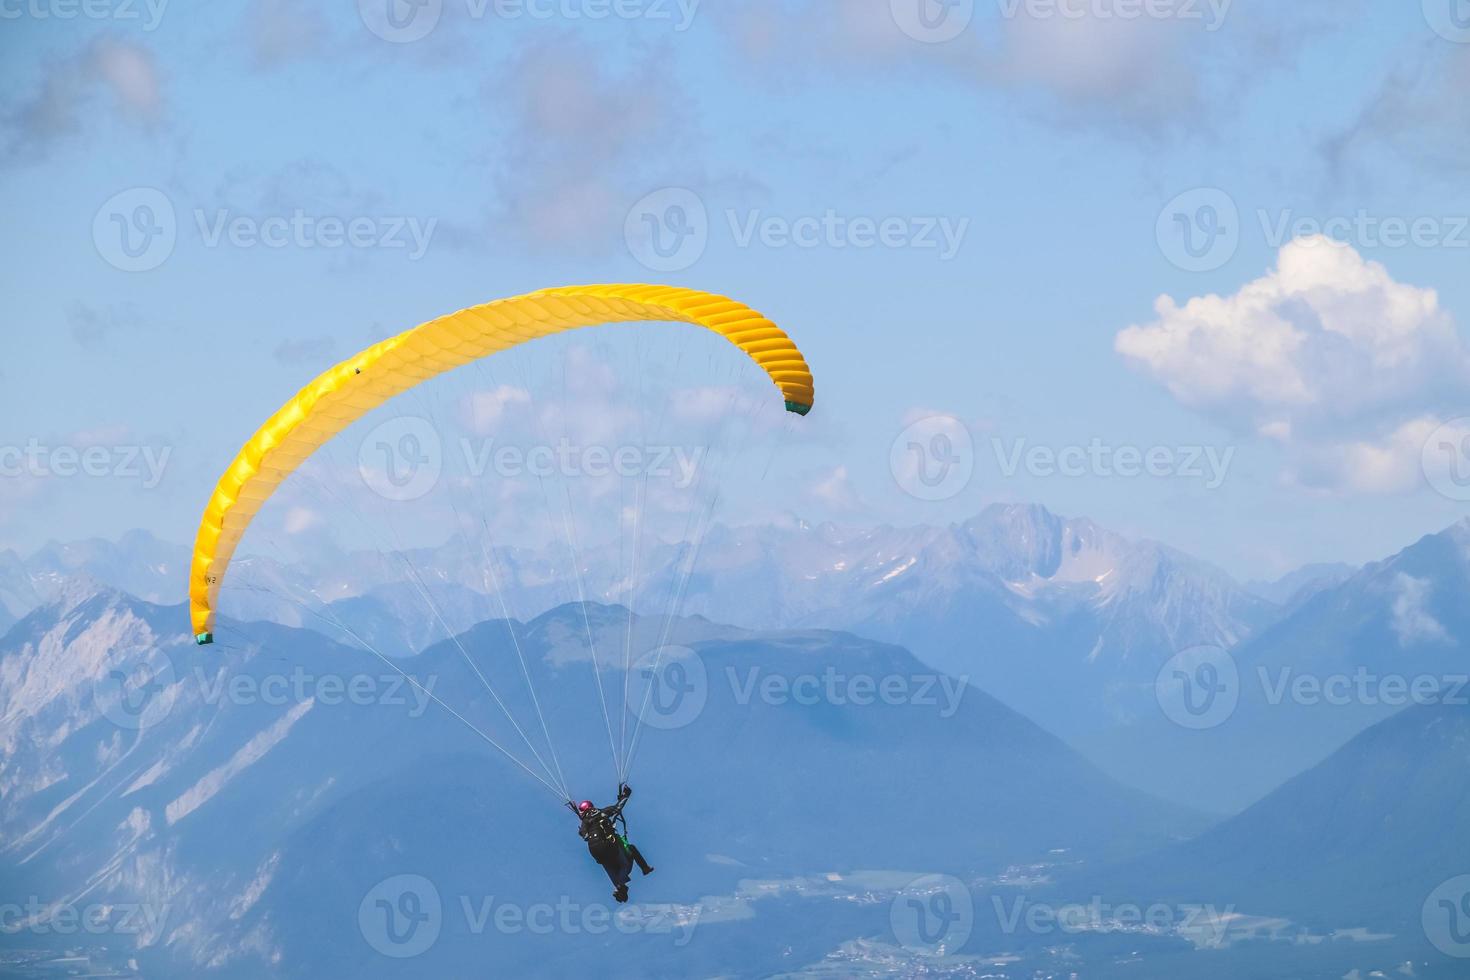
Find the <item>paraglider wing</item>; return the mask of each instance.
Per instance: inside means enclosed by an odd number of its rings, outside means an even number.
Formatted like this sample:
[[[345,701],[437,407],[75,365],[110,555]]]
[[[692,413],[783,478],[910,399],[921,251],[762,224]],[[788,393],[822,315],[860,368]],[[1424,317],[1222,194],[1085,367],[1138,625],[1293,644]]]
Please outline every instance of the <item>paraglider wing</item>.
[[[255,514],[283,480],[324,444],[360,417],[412,386],[467,363],[536,338],[575,328],[614,322],[667,321],[701,326],[723,336],[757,362],[783,394],[787,410],[805,416],[813,402],[813,380],[802,353],[779,327],[742,303],[717,295],[679,287],[613,284],[554,288],[491,302],[434,319],[370,347],[321,374],[268,419],[246,443],[218,481],[199,528],[190,573],[190,618],[197,643],[211,643],[217,596],[233,552]]]

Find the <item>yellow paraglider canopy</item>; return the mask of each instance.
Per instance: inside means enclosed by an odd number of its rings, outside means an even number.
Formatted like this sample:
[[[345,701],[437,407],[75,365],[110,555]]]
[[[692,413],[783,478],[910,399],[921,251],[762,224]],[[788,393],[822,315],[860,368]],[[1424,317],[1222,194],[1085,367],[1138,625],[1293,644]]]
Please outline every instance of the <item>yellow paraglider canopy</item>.
[[[276,412],[249,439],[220,478],[203,515],[190,568],[190,612],[197,643],[212,643],[217,595],[234,550],[257,511],[283,481],[317,449],[357,419],[394,396],[446,371],[530,340],[570,329],[612,322],[657,321],[688,323],[717,332],[743,351],[765,371],[783,395],[787,410],[804,416],[813,405],[813,380],[803,355],[783,331],[764,316],[738,302],[715,294],[671,286],[614,284],[552,288],[475,306],[431,320],[372,346],[322,373]]]

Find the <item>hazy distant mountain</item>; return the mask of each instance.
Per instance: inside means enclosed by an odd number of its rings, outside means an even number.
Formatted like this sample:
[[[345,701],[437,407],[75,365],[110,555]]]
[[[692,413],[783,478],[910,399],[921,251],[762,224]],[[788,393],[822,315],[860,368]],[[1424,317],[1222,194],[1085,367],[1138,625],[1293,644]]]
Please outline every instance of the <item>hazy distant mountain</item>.
[[[1084,520],[1065,520],[1039,507],[995,506],[965,523],[947,526],[852,528],[798,523],[713,528],[696,550],[691,543],[646,545],[634,578],[631,559],[614,547],[584,550],[576,559],[556,544],[540,552],[494,548],[466,539],[401,555],[363,554],[316,572],[259,561],[233,571],[225,608],[316,628],[320,622],[300,612],[301,603],[356,601],[335,612],[371,622],[383,644],[412,647],[491,616],[533,614],[577,598],[630,604],[644,615],[666,615],[670,609],[754,628],[835,628],[902,644],[936,667],[965,677],[1077,744],[1153,709],[1150,685],[1159,666],[1179,648],[1205,642],[1232,647],[1278,615],[1275,605],[1250,594],[1217,569],[1159,544],[1131,541]]]
[[[1245,588],[1253,594],[1277,605],[1285,607],[1299,605],[1319,592],[1337,585],[1349,578],[1359,569],[1355,566],[1342,563],[1316,563],[1304,566],[1275,580],[1255,580],[1245,583]]]
[[[0,551],[0,633],[36,607],[58,596],[70,578],[82,576],[150,601],[168,603],[181,601],[187,593],[190,549],[161,541],[145,530],[130,530],[115,542],[97,538],[68,542],[51,541],[25,558],[13,551]]]
[[[1130,728],[1103,735],[1096,747],[1108,759],[1147,759],[1174,786],[1172,791],[1159,782],[1145,784],[1173,799],[1188,799],[1219,812],[1235,812],[1309,766],[1319,762],[1364,729],[1412,704],[1431,699],[1437,690],[1470,698],[1470,524],[1470,520],[1425,537],[1392,557],[1368,565],[1337,586],[1321,590],[1258,635],[1230,651],[1217,665],[1221,696],[1215,716],[1198,730],[1183,729],[1161,711]]]
[[[635,568],[629,548],[587,548],[574,557],[562,541],[538,550],[498,547],[467,534],[437,547],[394,553],[324,554],[298,565],[242,553],[233,564],[221,597],[221,609],[238,620],[267,619],[335,634],[337,617],[388,653],[420,649],[474,623],[507,615],[526,618],[579,599],[628,605],[647,616],[667,616],[670,610],[759,629],[831,627],[901,644],[941,670],[967,678],[1078,746],[1155,710],[1150,686],[1159,667],[1181,647],[1204,643],[1234,646],[1280,615],[1276,605],[1247,591],[1218,569],[1157,543],[1127,539],[1084,519],[1066,520],[1038,506],[996,505],[964,523],[945,526],[852,528],[796,522],[738,527],[715,526],[699,544],[644,542]],[[99,542],[50,547],[27,562],[37,582],[74,567],[127,591],[174,601],[181,599],[185,580],[162,573],[182,567],[183,553],[138,533],[111,547]]]
[[[195,975],[209,968],[255,977],[283,951],[295,974],[386,973],[398,964],[366,945],[356,916],[368,889],[386,877],[410,872],[435,878],[450,902],[466,889],[526,904],[561,895],[583,903],[609,900],[554,794],[524,775],[440,705],[419,698],[382,661],[309,632],[270,624],[221,624],[218,646],[193,646],[184,610],[73,586],[17,623],[0,647],[0,875],[9,894],[40,896],[42,920],[53,903],[121,915],[141,903],[160,920],[142,934],[109,930],[106,942],[127,944],[147,975]],[[669,640],[684,646],[673,696],[639,742],[629,823],[660,869],[637,889],[647,901],[691,903],[737,890],[740,880],[890,867],[968,874],[1017,862],[1098,860],[1161,845],[1201,826],[1198,818],[1111,782],[1055,738],[978,690],[945,682],[903,650],[832,632],[748,633],[695,618],[674,621]],[[530,762],[529,752],[463,659],[470,654],[544,756],[548,747],[520,674],[523,654],[572,793],[605,797],[612,787],[611,733],[623,734],[623,711],[603,718],[597,679],[613,699],[623,684],[618,662],[632,624],[630,659],[662,637],[663,619],[630,619],[624,609],[563,607],[528,623],[488,622],[407,662],[410,672],[482,732]],[[826,934],[792,924],[720,934],[740,940],[725,962],[763,962],[774,973],[796,931],[807,945]],[[463,935],[421,962],[458,972],[487,963],[484,935]],[[495,963],[530,962],[545,937],[496,937]],[[0,947],[63,940],[24,929]],[[601,958],[597,940],[576,943],[584,970]],[[585,637],[595,638],[602,670],[595,673]],[[811,952],[814,959],[853,935]]]
[[[234,564],[220,606],[237,620],[270,619],[340,637],[339,621],[387,654],[417,651],[486,619],[532,616],[582,594],[598,602],[630,602],[643,615],[663,619],[672,609],[757,628],[841,628],[904,646],[938,669],[967,679],[1062,737],[1115,777],[1177,802],[1235,813],[1402,704],[1297,704],[1293,684],[1350,681],[1355,673],[1449,682],[1466,667],[1466,539],[1470,524],[1457,526],[1332,585],[1340,567],[1307,569],[1274,585],[1292,597],[1284,609],[1250,592],[1210,566],[1158,544],[1128,540],[1085,520],[1066,520],[1038,507],[995,506],[964,523],[941,527],[855,529],[795,523],[713,528],[696,555],[689,544],[646,545],[633,579],[630,558],[615,548],[586,549],[575,563],[566,548],[493,548],[471,536],[405,553],[360,552],[291,565],[245,554]],[[1156,683],[1176,652],[1202,644],[1227,648],[1240,683],[1238,706],[1224,723],[1198,731],[1179,726],[1162,708]],[[168,549],[142,534],[110,547],[97,544],[47,549],[23,576],[0,560],[0,581],[16,582],[5,596],[59,581],[60,569],[80,568],[104,578],[129,576],[161,593],[167,584]]]
[[[1316,767],[1294,777],[1252,807],[1192,840],[1131,864],[1121,876],[1150,900],[1232,903],[1243,913],[1280,916],[1324,929],[1366,927],[1422,942],[1421,911],[1427,899],[1449,877],[1470,873],[1470,703],[1460,697],[1454,704],[1414,705],[1362,732]]]

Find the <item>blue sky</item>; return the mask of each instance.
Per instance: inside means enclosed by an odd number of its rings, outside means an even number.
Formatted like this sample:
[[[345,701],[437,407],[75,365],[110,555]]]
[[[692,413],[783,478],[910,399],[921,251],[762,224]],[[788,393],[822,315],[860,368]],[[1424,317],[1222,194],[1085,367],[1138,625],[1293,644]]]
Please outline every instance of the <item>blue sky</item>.
[[[1174,544],[1244,575],[1276,575],[1309,560],[1372,560],[1467,514],[1455,476],[1470,409],[1464,339],[1470,312],[1470,195],[1465,191],[1470,40],[1453,0],[1396,3],[1157,0],[1158,16],[1130,17],[1131,0],[790,3],[677,4],[660,0],[401,4],[390,29],[385,0],[144,5],[100,2],[79,17],[61,0],[0,7],[0,199],[8,231],[0,274],[7,352],[0,362],[1,548],[144,528],[187,543],[217,474],[256,425],[318,371],[375,339],[462,306],[553,284],[659,280],[726,293],[767,312],[802,344],[818,378],[818,411],[767,495],[730,520],[788,510],[811,520],[906,523],[958,520],[997,500],[1025,500]],[[900,465],[910,424],[917,433],[970,439],[972,476],[927,500]],[[1122,475],[1089,461],[1074,475],[1004,462],[1033,449],[1076,456],[1088,446],[1160,453],[1162,475]],[[265,245],[248,233],[294,215],[359,221],[364,244],[331,248],[314,229]],[[101,446],[96,476],[17,462],[19,449]],[[127,255],[116,220],[172,228],[173,242]],[[661,258],[638,232],[650,223],[687,248]],[[1216,249],[1191,259],[1179,235],[1206,244],[1210,215],[1223,215]],[[1347,248],[1291,242],[1329,222]],[[672,203],[704,211],[681,240]],[[1229,463],[1217,480],[1191,466],[1211,455]],[[885,243],[863,238],[864,222],[889,229]],[[434,397],[469,398],[474,378]],[[221,215],[243,231],[212,238]]]

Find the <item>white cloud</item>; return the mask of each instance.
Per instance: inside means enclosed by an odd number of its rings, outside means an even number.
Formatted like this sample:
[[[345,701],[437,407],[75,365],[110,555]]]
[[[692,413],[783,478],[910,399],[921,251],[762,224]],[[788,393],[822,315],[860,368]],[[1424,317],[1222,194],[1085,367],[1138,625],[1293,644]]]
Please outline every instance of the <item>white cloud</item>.
[[[1168,296],[1157,299],[1155,320],[1120,331],[1114,348],[1134,366],[1167,388],[1179,402],[1236,431],[1271,439],[1286,448],[1293,461],[1292,479],[1307,485],[1393,491],[1413,485],[1423,440],[1470,383],[1470,356],[1434,290],[1396,282],[1382,264],[1365,260],[1355,249],[1318,236],[1293,242],[1282,248],[1276,269],[1230,296],[1206,295],[1180,305]]]
[[[514,411],[528,407],[532,401],[530,393],[525,388],[508,385],[499,385],[490,389],[470,393],[466,398],[462,410],[468,430],[479,435],[494,435]]]
[[[297,506],[290,509],[287,513],[284,520],[284,530],[289,534],[295,535],[317,526],[321,521],[320,515],[312,509]]]
[[[865,510],[866,506],[858,492],[845,465],[838,465],[830,469],[820,472],[808,489],[808,494],[813,500],[837,513],[852,513]]]
[[[1432,589],[1431,580],[1417,578],[1401,572],[1394,577],[1393,584],[1395,591],[1392,602],[1392,627],[1402,646],[1406,647],[1429,642],[1446,642],[1449,638],[1447,631],[1429,611],[1428,602]]]

